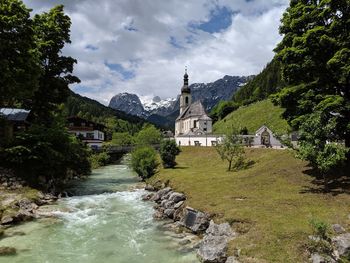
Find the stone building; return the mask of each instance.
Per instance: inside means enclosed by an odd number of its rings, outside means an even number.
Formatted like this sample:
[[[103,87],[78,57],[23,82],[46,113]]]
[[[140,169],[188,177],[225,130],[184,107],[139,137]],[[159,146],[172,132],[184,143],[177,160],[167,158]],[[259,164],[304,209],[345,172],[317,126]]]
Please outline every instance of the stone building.
[[[175,123],[175,137],[187,137],[192,135],[201,136],[207,135],[212,133],[212,120],[207,114],[204,107],[200,101],[192,102],[191,89],[190,91],[187,71],[187,69],[184,76],[184,84],[181,90],[180,103],[180,113]]]

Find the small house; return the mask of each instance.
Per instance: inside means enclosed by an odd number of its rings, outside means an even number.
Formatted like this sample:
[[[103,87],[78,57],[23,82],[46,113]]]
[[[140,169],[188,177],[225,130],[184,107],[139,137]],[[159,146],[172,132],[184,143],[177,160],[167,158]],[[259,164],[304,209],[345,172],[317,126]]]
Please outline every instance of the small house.
[[[72,116],[67,119],[68,125],[68,132],[75,135],[92,148],[97,149],[101,148],[102,144],[105,140],[105,132],[106,126],[90,121],[87,120],[77,116]]]

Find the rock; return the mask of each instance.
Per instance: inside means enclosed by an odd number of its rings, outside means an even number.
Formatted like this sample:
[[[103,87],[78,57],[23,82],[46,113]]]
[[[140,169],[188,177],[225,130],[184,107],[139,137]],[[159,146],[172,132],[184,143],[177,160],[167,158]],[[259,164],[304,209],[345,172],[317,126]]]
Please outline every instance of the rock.
[[[239,262],[235,257],[231,256],[229,257],[228,257],[225,263],[239,263]]]
[[[201,259],[201,262],[208,263],[222,263],[226,262],[227,258],[227,254],[228,242],[234,238],[235,234],[228,223],[224,223],[219,225],[211,221],[209,226],[197,252],[198,257]]]
[[[16,254],[16,249],[12,247],[0,247],[0,256],[5,256],[12,255]]]
[[[341,257],[350,253],[350,233],[345,233],[332,238],[332,243],[335,248],[339,254]]]
[[[186,199],[186,196],[185,195],[181,193],[174,192],[169,196],[169,200],[175,202],[173,203],[177,203]]]
[[[151,192],[155,191],[155,189],[152,185],[148,184],[145,186],[145,190],[147,191],[151,191]]]
[[[172,191],[169,192],[161,197],[161,200],[169,200],[170,195],[174,192]]]
[[[167,188],[164,188],[158,191],[151,200],[154,201],[159,202],[162,198],[165,195],[171,191],[171,188],[169,187],[165,187]]]
[[[161,206],[165,208],[165,209],[174,208],[174,204],[175,205],[173,201],[165,200],[164,199],[161,203]]]
[[[177,209],[181,207],[184,203],[184,201],[179,201],[181,202],[177,202],[174,206],[174,209]]]
[[[175,210],[171,208],[169,209],[165,209],[164,214],[168,217],[172,219],[175,211]]]
[[[337,224],[333,224],[332,227],[333,231],[337,234],[342,234],[346,232],[345,230],[341,225]]]
[[[177,208],[179,209],[176,209],[173,216],[173,220],[176,221],[180,221],[182,219],[183,213],[183,209],[181,208]],[[174,208],[175,210],[175,206],[176,206],[175,204]]]
[[[155,213],[153,214],[153,218],[156,219],[164,219],[165,217],[163,212],[159,210],[155,211]]]
[[[313,263],[335,263],[337,262],[333,259],[329,257],[325,257],[319,254],[315,253],[311,255],[310,260]]]
[[[186,245],[191,243],[192,242],[188,239],[183,239],[179,241],[179,245]]]
[[[31,212],[32,211],[37,209],[38,207],[39,206],[27,199],[20,199],[22,200],[18,201],[18,205],[20,208],[20,209]]]
[[[149,193],[144,195],[140,198],[144,201],[147,201],[153,198],[154,194],[155,193]]]
[[[9,224],[13,222],[14,220],[14,218],[8,215],[6,215],[2,217],[1,220],[1,224]]]
[[[213,220],[211,220],[208,229],[206,230],[206,234],[209,235],[222,236],[233,237],[231,238],[235,237],[235,234],[228,223],[219,224],[215,224]]]
[[[192,209],[194,208],[186,207],[184,216],[181,221],[181,224],[195,233],[198,233],[203,232],[208,228],[209,224],[209,218],[205,213]]]

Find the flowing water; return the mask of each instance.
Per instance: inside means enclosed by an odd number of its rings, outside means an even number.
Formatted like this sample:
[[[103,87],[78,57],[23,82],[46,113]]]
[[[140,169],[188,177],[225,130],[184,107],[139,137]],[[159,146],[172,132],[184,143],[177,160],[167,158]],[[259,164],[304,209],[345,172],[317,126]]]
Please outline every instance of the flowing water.
[[[146,192],[142,190],[131,190],[138,185],[138,179],[126,164],[124,160],[121,164],[108,166],[97,170],[88,179],[72,185],[71,190],[76,196],[59,200],[56,205],[45,207],[55,214],[55,218],[45,218],[23,224],[7,230],[7,237],[0,240],[0,246],[16,247],[18,253],[14,256],[0,257],[0,263],[54,263],[58,262],[71,263],[152,263],[192,263],[197,262],[194,252],[186,253],[179,251],[178,240],[165,233],[161,226],[163,223],[152,220],[153,209],[151,203],[141,201],[141,196]]]

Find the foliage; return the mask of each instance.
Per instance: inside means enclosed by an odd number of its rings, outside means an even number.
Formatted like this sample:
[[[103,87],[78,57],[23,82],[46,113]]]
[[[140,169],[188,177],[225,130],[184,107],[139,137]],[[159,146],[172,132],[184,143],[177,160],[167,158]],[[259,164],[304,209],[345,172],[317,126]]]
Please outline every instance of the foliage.
[[[132,135],[127,132],[114,132],[112,138],[112,139],[110,143],[111,144],[115,146],[125,146],[134,145],[134,139]]]
[[[214,106],[210,113],[210,116],[213,120],[215,122],[222,119],[228,115],[230,113],[238,109],[239,105],[236,103],[232,101],[221,101],[216,105]]]
[[[231,171],[231,168],[240,169],[244,164],[244,158],[245,160],[244,153],[245,155],[242,139],[238,132],[234,127],[232,131],[232,132],[225,135],[221,142],[216,146],[216,149],[222,160],[228,161],[228,171]]]
[[[77,116],[99,123],[101,123],[107,126],[107,134],[111,135],[115,132],[129,132],[130,134],[134,134],[138,132],[142,127],[145,122],[145,120],[135,116],[129,115],[125,113],[105,106],[96,101],[86,97],[81,96],[71,92],[64,105],[65,116]]]
[[[350,18],[350,1],[323,0],[322,1],[291,1],[290,6],[283,16],[280,32],[285,36],[275,50],[277,59],[281,62],[282,70],[282,75],[288,86],[274,96],[274,101],[286,108],[284,116],[295,130],[301,129],[303,134],[300,140],[300,155],[311,162],[314,166],[325,172],[336,166],[344,164],[344,153],[348,150],[340,143],[344,141],[347,149],[350,145],[350,93],[349,89],[350,81],[350,36],[348,32]],[[312,126],[315,130],[308,129],[308,125]],[[319,160],[315,157],[321,152]],[[325,126],[328,132],[322,132]]]
[[[136,173],[143,179],[145,179],[151,177],[155,172],[158,166],[157,155],[156,151],[151,147],[149,146],[141,146],[143,147],[136,148],[131,154],[132,159],[131,160],[131,166]]]
[[[314,235],[322,239],[327,240],[329,239],[330,226],[328,223],[318,219],[314,218],[310,220],[309,223],[313,231]]]
[[[90,155],[89,159],[91,166],[91,168],[95,169],[99,167],[107,165],[109,162],[110,164],[110,157],[107,152],[104,151],[99,153],[94,153]]]
[[[247,106],[243,106],[231,113],[222,120],[219,121],[214,124],[213,127],[215,133],[225,133],[230,130],[233,125],[237,126],[238,125],[244,126],[248,129],[248,134],[254,134],[257,129],[264,125],[268,126],[274,133],[284,134],[288,134],[290,128],[286,120],[282,119],[281,114],[285,111],[281,108],[273,105],[273,103],[269,100],[264,100]]]
[[[39,181],[39,177],[45,178],[45,183],[61,181],[65,179],[70,172],[77,175],[88,174],[90,171],[90,164],[88,160],[90,153],[86,146],[73,136],[69,135],[64,126],[45,127],[37,125],[33,125],[28,131],[17,134],[15,139],[9,147],[5,149],[0,153],[1,157],[0,166],[6,167],[14,169],[16,173],[34,185]]]
[[[161,142],[160,149],[160,156],[162,160],[164,168],[171,168],[175,167],[176,163],[175,161],[176,157],[180,152],[180,148],[179,148],[174,140],[164,140]]]
[[[69,94],[69,90],[68,85],[81,81],[78,78],[72,75],[73,69],[73,65],[78,62],[71,57],[62,56],[61,53],[65,45],[70,42],[70,30],[71,22],[69,17],[63,13],[63,6],[59,5],[51,9],[49,12],[35,15],[33,21],[36,41],[42,73],[39,78],[39,83],[38,90],[35,92],[32,106],[31,104],[32,113],[37,123],[42,123],[50,126],[52,118],[50,113],[57,111],[57,106],[65,101]]]
[[[150,145],[159,144],[161,140],[162,136],[160,131],[155,127],[154,126],[149,124],[145,124],[140,132],[138,132],[135,136],[135,141],[137,145]]]
[[[245,105],[268,98],[268,96],[275,93],[286,85],[282,79],[280,62],[275,58],[269,63],[268,63],[261,73],[256,76],[236,92],[233,97],[233,103],[240,105]]]
[[[22,1],[16,0],[2,0],[0,3],[0,106],[12,107],[16,105],[21,106],[26,100],[31,98],[36,90],[38,85],[38,76],[41,72],[38,62],[38,53],[36,49],[35,37],[33,27],[33,22],[30,16],[30,9],[26,8]]]

